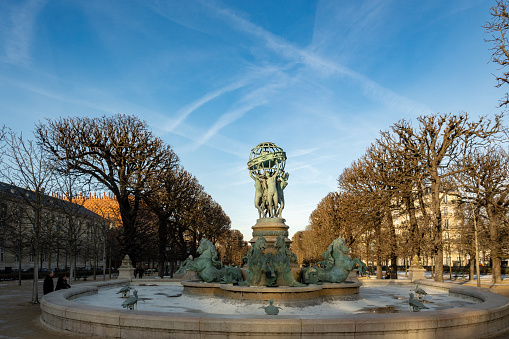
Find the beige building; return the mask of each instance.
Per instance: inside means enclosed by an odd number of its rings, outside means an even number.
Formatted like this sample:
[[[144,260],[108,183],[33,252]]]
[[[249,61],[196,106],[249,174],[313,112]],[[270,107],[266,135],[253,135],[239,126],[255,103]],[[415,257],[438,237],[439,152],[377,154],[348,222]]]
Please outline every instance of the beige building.
[[[458,203],[458,197],[454,194],[444,194],[442,196],[441,206],[442,228],[442,233],[444,248],[443,254],[444,266],[465,266],[468,262],[468,255],[464,243],[461,238],[465,233],[464,212],[462,208]],[[404,236],[409,223],[408,217],[407,213],[394,213],[393,218],[396,229],[397,236]],[[428,255],[425,254],[421,255],[421,263],[426,266],[433,264],[431,253]],[[421,228],[423,224],[423,216],[420,207],[416,200],[416,217]],[[404,258],[398,258],[398,265],[405,265]],[[429,202],[431,197],[428,193],[425,197],[425,203]],[[425,232],[432,232],[431,228]]]

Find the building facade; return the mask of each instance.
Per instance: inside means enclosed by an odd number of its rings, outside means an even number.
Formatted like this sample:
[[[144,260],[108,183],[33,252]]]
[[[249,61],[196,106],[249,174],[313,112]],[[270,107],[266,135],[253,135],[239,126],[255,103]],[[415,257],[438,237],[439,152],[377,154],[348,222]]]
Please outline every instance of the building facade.
[[[16,270],[29,271],[34,269],[35,247],[39,247],[39,266],[42,270],[55,269],[67,270],[75,256],[76,267],[83,268],[92,266],[99,267],[104,266],[104,244],[106,237],[106,228],[110,226],[107,219],[85,207],[81,199],[65,199],[60,195],[37,194],[33,191],[8,184],[0,182],[0,271],[9,273]]]

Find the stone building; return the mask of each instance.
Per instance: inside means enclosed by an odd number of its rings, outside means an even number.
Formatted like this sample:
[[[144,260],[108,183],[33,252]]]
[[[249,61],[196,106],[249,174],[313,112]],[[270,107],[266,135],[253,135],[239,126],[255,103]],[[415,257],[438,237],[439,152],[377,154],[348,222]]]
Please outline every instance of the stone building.
[[[43,194],[39,204],[41,212],[41,221],[39,231],[39,265],[42,270],[53,269],[67,269],[70,265],[71,245],[77,252],[76,267],[102,266],[104,262],[104,253],[105,231],[106,227],[111,227],[105,217],[88,209],[81,198],[73,199],[73,203],[66,200],[62,195],[54,194]],[[33,241],[35,232],[33,219],[36,196],[33,191],[5,183],[0,182],[0,271],[7,272],[18,269],[25,270],[33,269],[34,265]]]
[[[442,193],[442,200],[440,205],[442,221],[442,234],[444,249],[443,253],[444,259],[444,266],[463,266],[468,264],[468,254],[462,238],[465,234],[465,218],[464,209],[459,203],[459,198],[455,192]],[[393,219],[396,229],[396,233],[400,236],[409,236],[404,232],[408,227],[408,216],[405,212],[400,214],[395,214]],[[422,211],[416,200],[416,217],[420,226],[425,228],[424,232],[431,232],[431,229],[426,229],[424,224]],[[432,265],[432,258],[431,253],[429,255],[425,254],[421,254],[421,263],[424,265]],[[427,191],[423,199],[426,204],[430,203],[431,196]],[[398,258],[398,265],[404,266],[404,258]],[[431,214],[430,208],[425,209]]]

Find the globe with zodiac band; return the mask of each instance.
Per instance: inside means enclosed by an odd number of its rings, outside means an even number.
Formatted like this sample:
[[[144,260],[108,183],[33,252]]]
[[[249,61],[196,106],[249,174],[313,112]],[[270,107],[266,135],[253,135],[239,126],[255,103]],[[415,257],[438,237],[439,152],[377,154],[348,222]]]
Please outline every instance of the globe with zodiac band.
[[[286,154],[283,149],[270,142],[265,142],[259,144],[251,150],[248,163],[247,162],[248,169],[255,177],[259,178],[263,176],[271,176],[279,170],[279,173],[283,174],[286,162]]]

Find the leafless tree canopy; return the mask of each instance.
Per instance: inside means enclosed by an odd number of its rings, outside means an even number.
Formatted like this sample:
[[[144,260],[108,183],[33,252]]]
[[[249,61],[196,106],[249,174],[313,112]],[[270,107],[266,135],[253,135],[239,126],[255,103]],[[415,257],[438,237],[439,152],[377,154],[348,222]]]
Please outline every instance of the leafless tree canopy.
[[[506,0],[497,0],[496,5],[491,8],[491,21],[487,22],[484,27],[486,31],[490,36],[486,41],[492,43],[492,61],[500,66],[499,69],[502,73],[495,76],[498,82],[496,86],[500,87],[505,84],[509,84],[509,71],[506,70],[509,63],[509,53],[507,45],[507,36],[509,25],[509,17],[508,10],[509,2]],[[499,103],[499,107],[505,107],[509,102],[509,94],[506,93]]]
[[[7,176],[15,185],[15,190],[18,190],[17,195],[21,199],[16,200],[17,206],[15,209],[29,224],[31,244],[34,255],[34,273],[32,303],[39,303],[38,292],[38,272],[39,256],[42,244],[41,241],[43,229],[45,204],[45,190],[51,190],[54,183],[55,171],[53,164],[49,159],[49,155],[45,149],[32,140],[25,139],[21,134],[18,134],[13,131],[8,131],[6,142],[7,153],[4,163],[4,168],[3,175]],[[21,236],[21,225],[16,225],[14,232]]]
[[[458,194],[461,183],[471,182],[473,177],[483,174],[481,185],[484,189],[474,195],[480,199],[476,204],[483,207],[478,210],[486,217],[486,232],[490,235],[484,243],[490,250],[492,261],[496,266],[494,279],[500,276],[500,259],[502,251],[500,234],[505,234],[507,207],[505,188],[507,182],[506,153],[500,151],[500,146],[495,147],[501,128],[501,116],[483,117],[472,121],[466,113],[454,114],[437,114],[419,117],[415,126],[408,121],[402,120],[392,125],[389,131],[382,131],[379,138],[369,147],[364,155],[343,170],[338,179],[339,192],[330,192],[311,214],[309,227],[295,238],[296,244],[302,244],[301,258],[309,258],[324,250],[326,245],[314,240],[320,247],[315,249],[307,242],[307,238],[323,239],[340,235],[346,238],[356,254],[369,259],[370,251],[377,264],[377,276],[381,278],[381,263],[392,262],[391,277],[396,277],[395,263],[399,257],[408,260],[413,256],[433,257],[436,269],[435,279],[442,282],[444,251],[450,251],[450,241],[444,242],[444,221],[442,213],[445,197],[456,193],[461,200],[466,197]],[[473,256],[472,248],[466,248]],[[484,195],[485,189],[491,195]],[[470,190],[470,198],[474,192]]]
[[[93,178],[94,182],[111,191],[118,202],[122,223],[121,243],[135,264],[141,258],[148,259],[149,253],[158,253],[154,258],[161,266],[169,259],[173,263],[194,251],[194,245],[204,236],[215,242],[230,230],[230,221],[220,206],[206,193],[193,175],[183,169],[179,163],[179,159],[170,146],[166,145],[151,133],[146,123],[133,116],[116,115],[111,117],[91,118],[61,118],[55,121],[49,120],[37,126],[36,134],[40,143],[52,156],[52,160],[61,174],[80,174]]]
[[[118,202],[123,225],[124,249],[135,262],[139,258],[136,250],[139,246],[135,224],[138,214],[143,193],[152,177],[157,176],[168,155],[174,156],[171,147],[166,145],[149,130],[146,123],[133,116],[119,115],[109,117],[93,118],[61,118],[57,120],[50,120],[37,126],[36,133],[39,141],[46,151],[51,152],[54,162],[61,165],[60,170],[65,171],[69,170],[89,175],[113,193]]]

